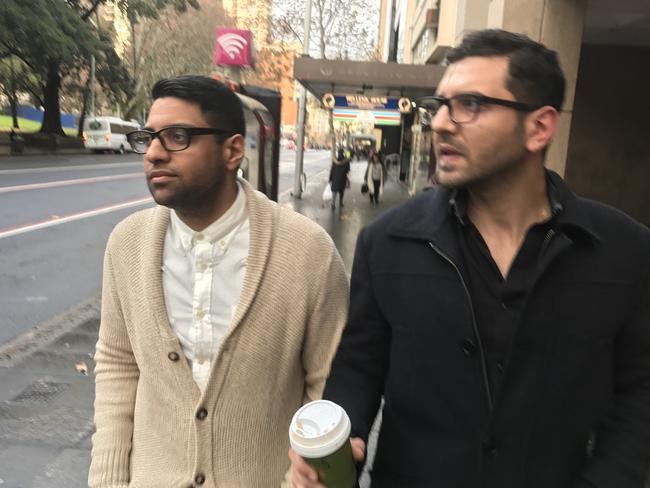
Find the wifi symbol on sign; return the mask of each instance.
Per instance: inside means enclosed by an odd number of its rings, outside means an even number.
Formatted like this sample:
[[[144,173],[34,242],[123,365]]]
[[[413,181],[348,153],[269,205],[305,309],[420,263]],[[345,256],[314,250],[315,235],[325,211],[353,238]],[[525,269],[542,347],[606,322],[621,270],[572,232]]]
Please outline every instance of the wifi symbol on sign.
[[[247,40],[243,37],[237,34],[233,33],[228,33],[221,36],[217,39],[217,42],[231,59],[235,59],[235,57],[240,55],[242,51],[247,44]]]

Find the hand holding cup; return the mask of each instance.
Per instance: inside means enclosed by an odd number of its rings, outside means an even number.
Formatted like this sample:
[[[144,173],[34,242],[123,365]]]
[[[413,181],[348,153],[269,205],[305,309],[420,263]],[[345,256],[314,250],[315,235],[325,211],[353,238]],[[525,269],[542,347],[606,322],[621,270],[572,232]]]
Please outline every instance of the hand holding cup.
[[[349,418],[343,409],[334,403],[326,400],[318,400],[307,404],[300,408],[293,417],[289,431],[291,447],[289,454],[292,466],[292,483],[295,488],[352,488],[356,486],[357,478],[355,463],[364,459],[365,443],[360,439],[349,439],[351,427]]]
[[[322,484],[318,482],[318,475],[315,469],[310,465],[298,454],[290,447],[288,454],[291,464],[291,476],[293,488],[326,488]],[[355,437],[350,439],[351,447],[354,460],[357,463],[363,462],[365,458],[365,442],[360,438]]]

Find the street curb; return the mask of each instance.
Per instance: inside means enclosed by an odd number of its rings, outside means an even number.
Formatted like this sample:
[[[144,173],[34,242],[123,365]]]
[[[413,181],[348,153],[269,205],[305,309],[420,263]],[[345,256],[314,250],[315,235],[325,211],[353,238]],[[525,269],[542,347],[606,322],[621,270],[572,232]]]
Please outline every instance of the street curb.
[[[85,149],[68,149],[48,150],[28,149],[22,153],[18,153],[6,152],[0,151],[0,159],[7,157],[7,158],[12,157],[20,158],[32,156],[51,155],[75,155],[80,154],[85,155],[89,155],[94,154],[90,151]]]
[[[0,367],[9,367],[20,360],[47,344],[52,342],[66,333],[78,327],[91,320],[98,320],[100,315],[101,294],[97,294],[73,306],[65,312],[53,318],[43,322],[37,326],[27,331],[0,347]]]

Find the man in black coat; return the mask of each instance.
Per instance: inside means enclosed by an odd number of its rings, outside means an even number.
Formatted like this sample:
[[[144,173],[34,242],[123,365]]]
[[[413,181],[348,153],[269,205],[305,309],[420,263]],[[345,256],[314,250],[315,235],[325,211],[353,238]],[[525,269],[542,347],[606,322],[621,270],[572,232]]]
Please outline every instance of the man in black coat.
[[[523,36],[494,29],[470,34],[448,56],[449,66],[434,96],[417,105],[429,108],[437,161],[436,176],[439,186],[382,215],[359,234],[352,274],[349,319],[323,396],[343,406],[352,420],[353,453],[361,461],[372,423],[383,396],[383,417],[372,474],[372,488],[643,488],[650,455],[650,231],[619,211],[573,194],[558,175],[543,168],[546,150],[556,130],[565,84],[555,53]],[[315,472],[291,451],[294,487],[315,487]]]

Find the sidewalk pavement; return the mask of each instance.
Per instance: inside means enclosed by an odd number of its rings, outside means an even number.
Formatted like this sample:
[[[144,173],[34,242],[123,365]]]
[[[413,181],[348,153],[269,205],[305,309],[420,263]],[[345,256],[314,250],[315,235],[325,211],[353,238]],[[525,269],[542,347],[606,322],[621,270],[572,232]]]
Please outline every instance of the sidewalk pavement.
[[[0,347],[0,433],[0,488],[79,488],[87,486],[87,474],[90,461],[91,436],[93,432],[94,370],[93,356],[99,325],[99,297],[92,297],[64,314],[43,324],[9,344]],[[367,162],[352,162],[350,175],[351,187],[345,194],[344,207],[333,210],[320,199],[327,180],[327,171],[309,182],[301,199],[294,199],[288,194],[281,197],[280,204],[296,210],[322,225],[331,235],[341,254],[349,276],[357,235],[361,228],[385,209],[408,199],[408,193],[392,174],[387,180],[382,201],[378,207],[372,206],[367,195],[361,194],[360,190]],[[364,473],[360,488],[368,487],[368,474]],[[371,453],[376,433],[376,427],[368,448]]]

